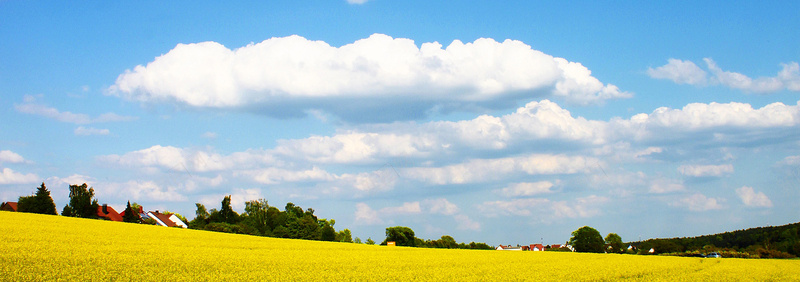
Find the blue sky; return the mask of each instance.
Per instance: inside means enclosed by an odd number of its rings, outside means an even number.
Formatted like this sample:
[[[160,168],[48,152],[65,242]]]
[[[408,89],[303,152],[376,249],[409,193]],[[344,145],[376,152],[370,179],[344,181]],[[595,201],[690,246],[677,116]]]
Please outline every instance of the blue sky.
[[[0,201],[14,201],[45,181],[59,209],[67,203],[68,185],[86,182],[95,188],[99,200],[121,210],[128,199],[152,210],[173,210],[192,218],[196,201],[216,208],[224,195],[233,195],[233,204],[241,213],[244,201],[265,198],[280,209],[288,202],[315,209],[320,217],[337,219],[336,229],[350,228],[357,237],[382,239],[386,226],[409,226],[423,239],[450,235],[459,240],[494,244],[563,243],[575,229],[588,224],[603,233],[618,232],[626,241],[657,237],[690,236],[799,221],[795,204],[800,196],[800,33],[799,4],[793,1],[659,4],[614,2],[579,2],[555,3],[475,1],[468,3],[370,0],[357,3],[330,1],[271,1],[267,3],[105,2],[0,1],[0,119]]]

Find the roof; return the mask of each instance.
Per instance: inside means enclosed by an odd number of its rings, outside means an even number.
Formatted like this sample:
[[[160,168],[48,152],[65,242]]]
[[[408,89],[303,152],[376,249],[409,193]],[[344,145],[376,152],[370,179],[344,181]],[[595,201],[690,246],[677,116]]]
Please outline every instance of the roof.
[[[138,216],[139,216],[143,213],[143,209],[140,205],[138,211],[136,214]],[[125,215],[125,211],[124,211],[120,213],[119,212],[120,216],[124,217]]]
[[[5,202],[0,206],[0,210],[14,211],[18,211],[18,209],[17,202]]]
[[[174,227],[179,226],[169,218],[171,215],[166,214],[162,214],[156,211],[157,212],[150,212],[148,213],[153,215],[157,221],[159,221],[168,227]]]
[[[105,218],[112,221],[116,221],[120,222],[123,221],[122,216],[113,209],[114,208],[105,204],[103,205],[98,207],[97,214],[100,217]]]

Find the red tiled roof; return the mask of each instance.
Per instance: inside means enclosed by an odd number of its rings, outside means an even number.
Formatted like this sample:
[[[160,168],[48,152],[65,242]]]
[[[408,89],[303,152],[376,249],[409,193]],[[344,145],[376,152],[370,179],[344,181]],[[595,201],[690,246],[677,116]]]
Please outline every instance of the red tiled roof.
[[[138,213],[136,213],[137,217],[141,214],[143,213],[143,208],[140,206],[139,205]],[[124,211],[120,213],[119,212],[120,216],[124,217],[125,215],[125,211]]]
[[[173,227],[178,226],[176,223],[169,219],[170,215],[166,214],[162,214],[157,212],[152,212],[150,213],[159,219],[160,221],[167,225],[167,227]]]
[[[107,205],[103,205],[98,207],[97,215],[100,217],[105,218],[112,221],[116,221],[120,222],[123,221],[122,216],[113,209],[113,207]]]
[[[5,202],[2,206],[2,210],[13,211],[18,211],[17,202]]]

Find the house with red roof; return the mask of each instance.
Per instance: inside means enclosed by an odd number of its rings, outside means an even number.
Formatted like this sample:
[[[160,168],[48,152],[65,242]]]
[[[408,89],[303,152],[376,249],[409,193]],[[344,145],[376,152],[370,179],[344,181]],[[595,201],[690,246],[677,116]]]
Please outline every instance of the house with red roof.
[[[544,246],[541,244],[532,244],[529,246],[529,250],[532,251],[544,251]]]
[[[102,204],[104,205],[98,207],[97,215],[101,218],[108,220],[120,222],[123,221],[122,216],[118,213],[116,211],[113,207],[106,205],[108,204]]]
[[[188,226],[179,218],[174,214],[163,214],[158,211],[150,211],[145,215],[150,218],[154,219],[158,225],[168,227],[177,227],[188,228]]]
[[[6,211],[10,211],[14,212],[18,211],[17,202],[3,202],[0,206],[0,210]]]

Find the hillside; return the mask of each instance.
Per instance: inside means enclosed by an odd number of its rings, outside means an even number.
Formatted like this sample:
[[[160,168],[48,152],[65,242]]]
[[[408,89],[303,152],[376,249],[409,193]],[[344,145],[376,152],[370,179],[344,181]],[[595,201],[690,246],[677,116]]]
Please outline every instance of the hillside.
[[[692,237],[676,238],[652,239],[641,242],[630,243],[643,249],[653,248],[659,253],[668,253],[687,252],[705,250],[727,249],[755,254],[766,251],[766,255],[779,255],[783,253],[793,256],[800,256],[800,223],[786,224],[788,225],[776,226],[760,227],[708,235]]]
[[[800,280],[800,260],[701,259],[672,257],[548,252],[520,252],[409,248],[272,238],[104,221],[22,213],[0,212],[0,272],[4,280],[17,281],[67,280],[72,281],[97,280],[161,281],[230,280],[330,281],[345,280],[464,280],[469,281],[482,280],[616,280],[623,279],[648,280],[703,279],[709,277],[724,279],[759,279]]]

